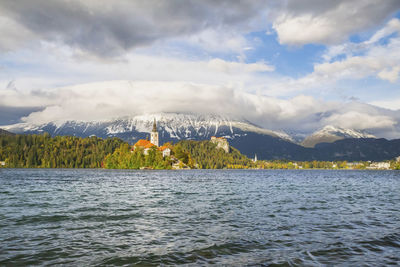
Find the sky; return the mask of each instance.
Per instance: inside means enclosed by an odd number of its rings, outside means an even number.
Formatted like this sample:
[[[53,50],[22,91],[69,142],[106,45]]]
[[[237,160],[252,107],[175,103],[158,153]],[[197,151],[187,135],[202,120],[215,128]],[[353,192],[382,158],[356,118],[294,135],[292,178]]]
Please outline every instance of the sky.
[[[367,131],[379,137],[400,139],[400,1],[396,0],[285,0],[281,1],[175,0],[158,1],[154,0],[115,1],[97,0],[35,0],[1,0],[0,8],[0,126],[21,123],[39,124],[53,121],[80,120],[84,121],[103,120],[156,112],[177,112],[225,114],[248,120],[268,129],[308,133],[328,125]]]

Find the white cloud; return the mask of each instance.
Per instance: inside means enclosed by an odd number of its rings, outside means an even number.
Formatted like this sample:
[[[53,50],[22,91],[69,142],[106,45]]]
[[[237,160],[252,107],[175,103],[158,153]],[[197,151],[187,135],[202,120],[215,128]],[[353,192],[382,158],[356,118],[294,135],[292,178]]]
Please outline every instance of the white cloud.
[[[334,114],[324,119],[323,123],[327,125],[333,125],[342,127],[346,128],[362,130],[365,129],[369,129],[371,130],[376,129],[389,128],[390,129],[396,125],[397,121],[393,117],[382,115],[372,115],[367,113],[363,113],[355,111],[351,111],[341,114]]]
[[[0,17],[8,21],[7,40],[0,38],[0,47],[5,46],[9,42],[27,41],[32,40],[56,43],[60,45],[66,45],[74,49],[103,58],[110,58],[120,56],[135,48],[150,46],[154,43],[163,40],[174,38],[183,38],[200,33],[197,39],[212,48],[217,44],[212,40],[221,40],[222,35],[228,32],[232,33],[238,30],[254,26],[253,21],[260,20],[264,9],[264,1],[241,2],[204,0],[200,1],[190,1],[170,0],[161,2],[156,0],[119,0],[115,1],[99,0],[93,1],[71,0],[62,0],[56,1],[38,0],[34,2],[27,0],[16,1],[12,0],[2,0],[0,4]],[[239,35],[233,35],[225,34],[226,38],[221,41],[227,43],[227,48],[236,49],[242,46],[244,39]],[[219,35],[214,33],[212,29],[219,29]]]
[[[366,44],[372,44],[380,40],[385,37],[394,33],[399,33],[400,31],[400,20],[396,18],[392,19],[383,27],[383,28],[378,31],[367,41],[366,40]]]
[[[395,111],[399,111],[400,109],[400,99],[385,99],[387,100],[371,101],[370,104],[373,105],[378,106],[383,108],[390,109]]]
[[[396,66],[392,67],[386,68],[381,71],[378,73],[378,77],[384,80],[387,80],[393,83],[397,81],[399,76],[400,68],[400,66]]]
[[[250,72],[248,73],[255,72],[264,72],[273,71],[274,67],[261,62],[257,63],[250,63],[248,64],[236,62],[228,62],[221,59],[213,59],[208,62],[208,66],[212,69],[216,71],[227,73],[233,73]]]
[[[360,129],[378,129],[384,133],[391,130],[391,137],[396,135],[398,118],[394,113],[365,104],[358,106],[323,100],[322,96],[340,80],[355,80],[373,77],[394,83],[398,82],[400,67],[400,54],[399,19],[392,19],[368,40],[362,43],[342,42],[354,33],[374,29],[400,7],[399,0],[389,0],[376,4],[374,0],[344,1],[289,0],[280,2],[259,1],[243,2],[221,1],[166,1],[161,4],[157,1],[55,1],[36,0],[39,2],[3,0],[0,4],[0,30],[5,38],[0,38],[0,52],[3,51],[0,79],[0,106],[27,107],[44,107],[42,111],[32,113],[24,119],[36,123],[52,120],[81,119],[86,120],[101,119],[145,112],[172,111],[212,112],[236,114],[268,128],[280,128],[310,131],[328,124]],[[300,46],[308,43],[339,44],[328,48],[310,74],[296,78],[280,75],[270,63],[256,60],[245,62],[255,42],[247,34],[253,31],[265,32],[272,25],[281,43]],[[110,82],[77,86],[64,86],[102,80],[131,80],[132,82]],[[389,103],[379,102],[380,107],[393,107],[397,101]],[[15,88],[6,88],[10,80],[15,80]]]
[[[353,56],[341,61],[336,61],[332,63],[328,63],[316,64],[314,67],[314,74],[319,75],[323,77],[329,77],[335,79],[348,78],[346,77],[357,78],[362,78],[366,76],[370,75],[381,69],[384,65],[384,63],[379,61],[377,58],[357,56]]]
[[[110,81],[110,82],[93,83],[59,88],[51,90],[42,90],[29,92],[5,91],[0,92],[2,103],[13,103],[21,105],[33,106],[40,104],[47,107],[42,111],[35,112],[24,119],[29,122],[40,123],[56,120],[95,120],[108,119],[128,115],[158,112],[196,112],[205,113],[228,114],[239,116],[245,115],[254,118],[275,116],[276,111],[282,112],[282,101],[276,101],[270,98],[251,95],[235,88],[227,86],[221,86],[183,82]],[[285,106],[285,110],[289,107]]]
[[[369,39],[365,41],[360,43],[346,42],[341,44],[328,47],[326,52],[322,56],[325,62],[330,62],[339,56],[345,56],[350,57],[356,54],[364,54],[372,49],[383,45],[377,44],[377,43],[384,38],[388,37],[393,34],[397,33],[398,35],[400,32],[400,20],[396,18],[393,18],[383,27],[377,31]],[[396,36],[392,37],[392,39],[397,37]]]
[[[390,37],[387,42],[381,43],[370,40],[385,37],[393,33],[399,19],[392,19],[369,40],[360,44],[347,43],[329,48],[323,58],[328,59],[324,62],[314,64],[314,72],[296,79],[274,73],[274,66],[264,62],[249,63],[223,60],[218,58],[210,59],[194,59],[183,57],[171,57],[165,56],[152,48],[126,54],[123,60],[119,59],[114,60],[100,61],[87,60],[85,53],[79,58],[76,51],[67,45],[57,45],[50,42],[42,42],[43,48],[34,50],[21,50],[17,53],[8,53],[2,57],[5,62],[14,62],[16,66],[26,66],[22,69],[5,66],[4,71],[0,72],[0,86],[5,87],[10,80],[16,80],[17,87],[21,90],[51,88],[63,85],[103,80],[129,80],[189,82],[221,86],[234,86],[248,92],[257,92],[268,95],[292,97],[300,93],[307,94],[326,91],[330,88],[334,88],[336,82],[345,79],[361,79],[369,76],[373,76],[394,83],[398,81],[400,56],[400,38],[396,35]],[[338,55],[344,56],[337,60]]]
[[[353,55],[348,51],[345,59],[331,62],[326,62],[314,65],[314,71],[313,75],[317,75],[333,79],[337,79],[354,78],[358,79],[370,76],[375,76],[381,79],[393,82],[397,82],[400,65],[400,37],[393,37],[388,42],[388,44],[376,44],[365,49],[363,49],[364,55]],[[332,51],[330,51],[330,52],[332,56]]]
[[[326,44],[336,44],[344,41],[352,34],[362,31],[380,24],[390,14],[396,11],[400,6],[400,2],[396,0],[381,1],[378,3],[374,0],[346,1],[348,0],[332,1],[304,1],[288,0],[286,6],[277,12],[276,18],[273,22],[273,27],[277,32],[280,44],[299,45],[303,45],[311,43]]]
[[[35,35],[30,31],[10,18],[6,17],[0,15],[0,31],[1,35],[0,44],[0,52],[12,51],[23,46],[27,44],[30,40],[35,38]]]
[[[1,32],[6,34],[7,38],[0,38],[0,47],[15,48],[14,44],[23,44],[31,41],[50,42],[71,47],[75,50],[104,58],[118,57],[135,48],[148,47],[162,40],[177,39],[199,46],[204,50],[221,51],[225,45],[225,50],[238,52],[246,46],[247,41],[243,36],[249,32],[266,30],[272,24],[282,44],[301,45],[312,43],[334,44],[346,40],[349,35],[375,27],[380,24],[400,7],[399,0],[385,0],[378,3],[374,0],[349,1],[345,0],[332,1],[298,0],[289,0],[277,2],[268,0],[238,1],[220,0],[187,1],[171,0],[166,1],[148,0],[137,0],[133,1],[123,0],[113,1],[99,0],[95,1],[67,0],[54,1],[40,0],[33,1],[25,0],[4,0],[0,2]]]
[[[229,86],[222,86],[184,82],[115,81],[93,83],[57,88],[50,90],[37,90],[29,92],[24,92],[12,90],[6,91],[0,91],[0,98],[3,103],[17,103],[21,106],[29,106],[42,105],[44,109],[33,113],[22,119],[27,122],[37,124],[53,121],[58,122],[69,120],[87,121],[104,120],[138,114],[163,112],[204,113],[223,114],[249,120],[266,128],[310,132],[329,124],[349,128],[370,130],[372,133],[378,129],[381,136],[385,136],[385,131],[389,131],[392,137],[399,136],[400,132],[396,128],[400,118],[394,111],[386,110],[362,103],[351,104],[343,104],[335,102],[329,102],[309,96],[300,95],[289,99],[282,99],[244,92],[240,88]]]
[[[228,27],[224,27],[224,29],[207,29],[203,31],[183,39],[181,38],[177,39],[178,41],[181,40],[187,44],[205,51],[221,53],[241,53],[249,47],[250,45],[246,39],[240,31],[235,30]]]
[[[335,83],[344,80],[360,80],[369,77],[373,77],[393,83],[398,82],[400,70],[400,35],[389,36],[394,33],[399,33],[397,28],[400,24],[400,20],[396,19],[392,19],[381,29],[369,39],[366,42],[356,43],[347,42],[343,44],[329,47],[325,53],[321,56],[324,61],[319,63],[315,63],[313,72],[297,79],[288,78],[275,81],[271,86],[271,93],[278,95],[281,93],[286,94],[291,94],[312,89],[320,89],[322,92],[328,88],[335,88]],[[384,42],[377,42],[386,37],[390,37]]]
[[[86,82],[106,80],[134,80],[157,81],[169,81],[190,82],[217,85],[233,84],[242,86],[249,90],[257,90],[257,84],[270,82],[268,73],[274,71],[274,66],[264,62],[249,63],[232,61],[228,61],[218,58],[201,60],[167,57],[147,51],[147,54],[131,53],[122,60],[117,60],[104,62],[94,61],[84,61],[80,58],[71,57],[72,52],[66,47],[54,47],[50,45],[35,51],[25,50],[18,53],[11,53],[3,56],[4,61],[13,62],[17,65],[24,65],[24,69],[5,66],[4,71],[0,72],[0,87],[5,88],[10,80],[15,80],[16,87],[22,90],[53,88],[68,84],[78,84]]]
[[[346,35],[343,36],[342,32],[337,30],[337,29],[332,21],[325,17],[315,17],[309,13],[304,15],[298,16],[281,15],[273,24],[273,27],[277,32],[280,44],[298,45],[302,45],[310,43],[332,43],[337,42],[338,38],[341,41]]]

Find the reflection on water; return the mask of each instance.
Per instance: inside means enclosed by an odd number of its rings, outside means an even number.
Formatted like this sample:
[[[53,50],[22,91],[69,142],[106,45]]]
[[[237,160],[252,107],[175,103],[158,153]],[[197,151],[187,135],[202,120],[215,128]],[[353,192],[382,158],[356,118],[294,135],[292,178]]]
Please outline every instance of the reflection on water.
[[[30,265],[53,264],[78,265],[131,265],[135,264],[164,265],[190,264],[197,265],[269,265],[273,264],[302,265],[337,264],[350,265],[377,265],[400,264],[400,172],[392,171],[248,171],[213,170],[175,171],[121,171],[99,170],[15,170],[1,169],[0,177],[0,265]]]

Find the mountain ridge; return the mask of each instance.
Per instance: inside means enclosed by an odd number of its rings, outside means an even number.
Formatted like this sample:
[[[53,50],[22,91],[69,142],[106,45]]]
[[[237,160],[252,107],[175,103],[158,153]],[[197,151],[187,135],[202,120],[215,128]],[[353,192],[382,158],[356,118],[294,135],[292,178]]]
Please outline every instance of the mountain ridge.
[[[51,135],[67,135],[85,137],[94,135],[102,138],[117,137],[133,145],[137,140],[148,138],[151,131],[154,117],[157,121],[160,143],[171,142],[175,143],[181,140],[209,140],[211,136],[224,137],[228,139],[229,143],[243,154],[252,159],[256,154],[259,159],[270,160],[281,159],[301,161],[320,160],[346,160],[350,161],[361,160],[382,160],[391,159],[400,155],[400,143],[396,140],[391,140],[372,138],[364,138],[365,135],[352,132],[352,130],[340,128],[341,138],[324,142],[318,142],[312,147],[304,147],[294,141],[286,133],[264,129],[243,119],[239,120],[228,116],[214,115],[205,115],[170,113],[160,113],[156,114],[149,114],[120,118],[115,120],[88,122],[69,121],[36,125],[25,123],[3,127],[16,133],[37,134],[47,132]],[[326,132],[334,131],[338,132],[336,128],[325,127]],[[358,138],[348,138],[354,136]]]
[[[338,140],[358,138],[377,138],[377,137],[364,131],[357,130],[353,129],[349,129],[331,125],[328,125],[314,132],[310,135],[306,136],[304,140],[300,144],[305,147],[314,147],[320,143],[330,143],[334,142]]]
[[[219,135],[230,139],[249,131],[264,135],[269,135],[274,137],[292,141],[291,137],[282,131],[274,131],[262,128],[244,119],[235,119],[228,116],[205,114],[197,115],[193,114],[169,113],[158,113],[154,114],[150,114],[119,118],[114,120],[94,121],[89,122],[71,121],[67,121],[60,123],[51,122],[42,124],[37,124],[21,123],[3,127],[16,133],[33,133],[48,132],[52,135],[71,135],[86,136],[95,135],[99,137],[119,137],[125,141],[132,142],[143,137],[151,130],[153,119],[156,119],[161,138],[167,141],[179,140],[183,139],[196,140],[200,138],[208,139],[213,135]],[[133,138],[129,138],[129,134],[133,135]]]
[[[14,133],[10,132],[0,128],[0,135],[16,135]]]

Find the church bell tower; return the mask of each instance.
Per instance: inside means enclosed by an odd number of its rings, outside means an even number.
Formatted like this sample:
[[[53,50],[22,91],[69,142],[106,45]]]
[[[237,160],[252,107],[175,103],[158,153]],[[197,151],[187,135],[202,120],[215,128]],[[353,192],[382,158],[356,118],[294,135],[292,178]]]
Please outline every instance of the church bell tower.
[[[154,118],[153,128],[151,134],[151,138],[150,142],[158,147],[159,145],[159,138],[156,124],[156,120]]]

